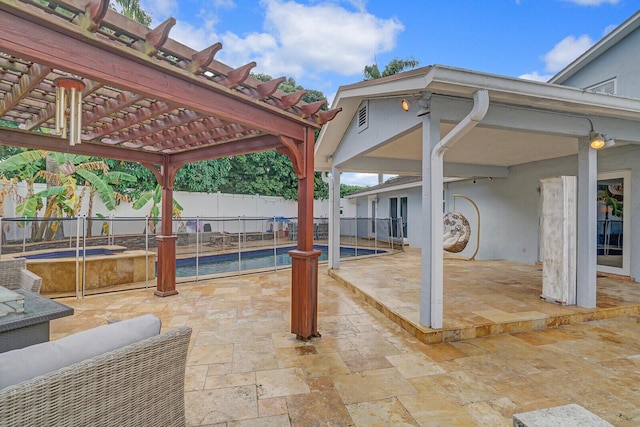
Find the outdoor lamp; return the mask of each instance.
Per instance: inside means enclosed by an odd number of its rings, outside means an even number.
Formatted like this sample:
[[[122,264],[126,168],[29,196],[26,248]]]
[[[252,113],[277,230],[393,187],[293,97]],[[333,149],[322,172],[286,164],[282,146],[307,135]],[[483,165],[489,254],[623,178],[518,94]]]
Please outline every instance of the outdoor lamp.
[[[606,135],[604,135],[605,141],[604,148],[606,148],[611,147],[615,145],[615,140],[612,138]]]
[[[72,77],[60,77],[53,82],[56,87],[56,110],[55,133],[62,136],[62,138],[69,138],[69,145],[81,144],[81,127],[82,105],[82,91],[86,85],[78,78]]]
[[[412,103],[416,103],[418,108],[416,115],[419,117],[430,113],[430,100],[431,94],[427,92],[421,92],[421,93],[409,99],[405,98],[402,99],[400,104],[403,111],[408,112],[410,109]]]
[[[590,144],[591,148],[596,149],[600,149],[604,147],[605,146],[605,142],[604,138],[601,134],[596,132],[592,130],[590,133]]]

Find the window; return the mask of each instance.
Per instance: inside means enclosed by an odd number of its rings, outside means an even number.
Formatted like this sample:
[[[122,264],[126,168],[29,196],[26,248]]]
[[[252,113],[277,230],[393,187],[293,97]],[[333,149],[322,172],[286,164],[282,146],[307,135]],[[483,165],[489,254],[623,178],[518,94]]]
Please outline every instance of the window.
[[[612,94],[610,95],[616,94],[616,78],[611,78],[613,79],[608,80],[586,88],[586,90],[598,93]]]
[[[358,126],[357,128],[359,134],[361,132],[368,128],[368,101],[364,101],[363,103],[358,110],[357,119]]]

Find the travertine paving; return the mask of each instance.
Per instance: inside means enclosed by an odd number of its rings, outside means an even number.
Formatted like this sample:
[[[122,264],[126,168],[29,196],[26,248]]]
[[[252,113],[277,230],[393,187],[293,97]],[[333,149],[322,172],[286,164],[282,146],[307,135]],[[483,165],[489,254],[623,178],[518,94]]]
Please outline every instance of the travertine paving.
[[[520,332],[567,324],[640,313],[640,284],[618,277],[597,277],[597,307],[593,309],[574,306],[562,306],[539,299],[542,292],[542,266],[525,264],[499,260],[477,261],[471,262],[453,258],[444,258],[444,305],[443,328],[435,330],[420,325],[420,249],[410,248],[403,253],[384,257],[360,259],[356,261],[341,262],[340,270],[330,270],[329,274],[353,292],[364,297],[366,301],[424,343],[446,342],[511,332]]]
[[[512,414],[575,403],[619,427],[640,425],[640,318],[634,314],[590,322],[434,344],[423,343],[327,274],[326,268],[319,269],[319,327],[322,337],[306,343],[297,341],[289,331],[290,305],[290,271],[221,279],[178,285],[179,295],[165,298],[155,297],[151,288],[60,301],[75,308],[75,315],[51,321],[52,339],[117,320],[153,312],[162,318],[164,331],[184,324],[193,328],[185,388],[188,425],[193,426],[469,426],[512,426]],[[477,287],[491,286],[486,273],[458,271],[458,281],[481,279]],[[501,273],[511,281],[523,267],[515,264],[512,270]],[[475,311],[492,310],[490,303],[479,308],[469,301],[467,307]],[[521,311],[541,311],[538,307],[523,305]],[[639,284],[627,281],[628,290],[635,292]],[[501,300],[495,290],[486,293]],[[502,311],[515,314],[513,306]]]

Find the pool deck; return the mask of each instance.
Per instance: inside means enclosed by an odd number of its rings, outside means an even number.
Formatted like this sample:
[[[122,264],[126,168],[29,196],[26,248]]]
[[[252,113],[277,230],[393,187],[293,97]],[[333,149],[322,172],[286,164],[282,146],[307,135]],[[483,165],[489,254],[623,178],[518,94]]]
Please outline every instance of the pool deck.
[[[330,426],[512,426],[514,414],[575,403],[619,427],[640,425],[640,316],[632,315],[536,330],[431,344],[423,343],[328,275],[326,266],[319,267],[318,324],[322,337],[306,342],[297,341],[290,331],[291,270],[178,284],[178,295],[159,299],[150,288],[60,300],[75,309],[74,315],[51,321],[51,339],[152,312],[161,318],[163,332],[184,325],[193,328],[187,361],[185,392],[187,426],[245,427],[254,426],[285,427]],[[502,262],[445,265],[445,325],[456,325],[476,321],[486,322],[497,313],[544,312],[535,290],[536,267]],[[398,292],[420,279],[401,271],[416,260],[404,254],[343,263],[342,274],[362,270],[359,282],[394,283]],[[600,302],[637,298],[637,283],[615,282],[619,294],[599,298]],[[571,313],[571,308],[543,303],[553,309]],[[398,305],[393,298],[389,298],[390,308]],[[417,263],[409,271],[417,272]]]
[[[341,262],[340,269],[327,271],[329,275],[356,294],[361,296],[376,309],[421,341],[427,343],[448,342],[505,333],[538,330],[557,326],[640,313],[640,284],[629,279],[599,276],[597,280],[597,307],[592,309],[554,304],[540,299],[542,288],[542,266],[502,261],[468,261],[452,258],[444,258],[444,313],[442,329],[433,329],[423,326],[419,320],[420,266],[420,249],[409,248],[403,253],[381,257]]]

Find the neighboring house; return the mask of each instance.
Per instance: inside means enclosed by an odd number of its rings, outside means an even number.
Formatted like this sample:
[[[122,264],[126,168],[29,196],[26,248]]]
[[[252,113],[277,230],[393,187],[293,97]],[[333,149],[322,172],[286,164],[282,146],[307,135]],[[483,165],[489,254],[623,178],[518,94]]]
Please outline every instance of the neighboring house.
[[[358,216],[371,216],[373,200],[379,217],[392,215],[391,201],[395,196],[399,207],[406,196],[407,243],[422,248],[422,296],[420,321],[427,326],[442,327],[442,214],[453,208],[453,194],[465,194],[478,204],[482,216],[479,259],[503,259],[531,263],[540,261],[541,179],[561,175],[577,176],[577,304],[586,307],[595,307],[597,270],[640,278],[640,213],[640,183],[640,98],[640,78],[630,70],[639,67],[640,58],[635,54],[640,39],[640,12],[629,19],[547,84],[437,65],[418,69],[396,75],[340,87],[331,108],[342,108],[343,112],[323,128],[315,147],[316,170],[330,171],[333,182],[333,197],[339,197],[340,172],[370,172],[422,177],[421,183],[414,182],[403,188],[373,188],[356,196]],[[597,150],[590,147],[592,132],[604,134],[617,144]],[[332,245],[338,243],[339,229],[331,222]],[[460,200],[458,208],[473,221],[474,215]],[[339,259],[333,249],[331,268],[339,268]],[[400,108],[406,102],[408,112]]]

